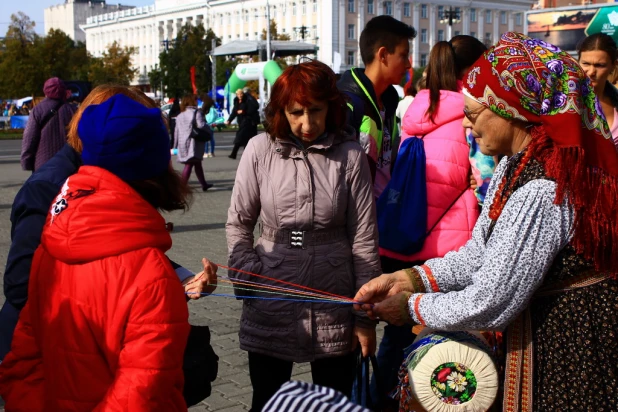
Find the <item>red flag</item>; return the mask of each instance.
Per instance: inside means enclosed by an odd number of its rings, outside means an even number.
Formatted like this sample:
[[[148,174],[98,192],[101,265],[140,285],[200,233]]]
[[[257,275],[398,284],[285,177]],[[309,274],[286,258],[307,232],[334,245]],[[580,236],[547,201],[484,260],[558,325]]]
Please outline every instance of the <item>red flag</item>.
[[[193,91],[193,94],[197,94],[196,80],[195,77],[195,66],[192,66],[190,69],[191,82]]]

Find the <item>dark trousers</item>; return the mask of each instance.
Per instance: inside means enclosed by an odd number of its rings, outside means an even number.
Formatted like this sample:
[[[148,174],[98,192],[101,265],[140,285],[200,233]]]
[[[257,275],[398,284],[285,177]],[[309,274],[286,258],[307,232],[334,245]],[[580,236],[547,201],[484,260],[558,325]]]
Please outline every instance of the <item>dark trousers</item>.
[[[234,144],[232,151],[229,157],[235,159],[240,148],[245,146],[246,145]]]
[[[283,360],[249,351],[249,363],[250,377],[253,387],[252,412],[260,412],[268,401],[284,383],[290,380],[292,372],[293,362]],[[311,369],[312,379],[314,384],[332,388],[343,393],[346,397],[350,396],[356,371],[356,357],[354,352],[347,355],[322,359],[311,362]]]
[[[196,176],[199,182],[204,189],[207,185],[201,161],[197,162],[189,162],[185,163],[185,166],[182,173],[182,179],[185,184],[188,183],[193,168],[195,165],[195,170]]]

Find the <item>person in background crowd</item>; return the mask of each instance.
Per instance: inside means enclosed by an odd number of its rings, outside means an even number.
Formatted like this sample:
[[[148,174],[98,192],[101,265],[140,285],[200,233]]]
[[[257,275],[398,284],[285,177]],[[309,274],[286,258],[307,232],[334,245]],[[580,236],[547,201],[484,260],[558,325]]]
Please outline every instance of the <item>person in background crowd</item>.
[[[250,139],[257,134],[257,130],[256,113],[259,117],[258,111],[259,107],[257,102],[249,93],[245,94],[242,89],[237,89],[232,111],[226,123],[228,126],[237,117],[238,128],[234,142],[234,146],[232,152],[228,157],[235,160],[238,152],[241,147],[245,147]]]
[[[405,95],[403,99],[399,102],[396,111],[396,116],[400,122],[417,93],[416,87],[411,79],[406,85],[404,89]]]
[[[443,41],[436,43],[431,49],[426,77],[427,89],[420,90],[402,119],[402,142],[411,138],[422,138],[425,150],[427,198],[427,230],[431,230],[425,239],[422,250],[405,255],[380,247],[381,262],[384,273],[390,273],[409,267],[414,264],[422,264],[425,260],[444,256],[448,251],[460,249],[470,238],[480,211],[470,183],[471,168],[468,156],[470,151],[466,137],[466,131],[461,125],[464,115],[464,99],[461,82],[466,70],[487,48],[473,36],[455,36],[450,42]],[[415,337],[409,326],[397,326],[388,324],[385,328],[377,357],[384,389],[388,393],[396,386],[399,367],[404,358],[404,349],[412,343]]]
[[[230,267],[344,296],[350,296],[380,270],[377,249],[377,228],[371,178],[367,160],[357,142],[355,132],[345,125],[346,111],[344,96],[337,88],[335,75],[329,67],[317,60],[288,67],[272,86],[272,97],[266,109],[267,131],[250,140],[238,166],[226,227]],[[349,396],[352,388],[356,366],[355,345],[360,344],[364,356],[375,353],[376,338],[374,322],[353,312],[351,306],[270,300],[245,299],[240,327],[240,348],[249,352],[249,368],[253,388],[252,411],[259,412],[282,384],[291,378],[293,362],[311,362],[313,383],[333,388]],[[256,280],[247,274],[229,270],[229,276],[242,280]],[[254,245],[254,230],[259,217],[261,224],[261,235]],[[293,241],[298,230],[304,234],[300,242]],[[238,290],[239,295],[258,293]],[[278,284],[273,280],[262,280],[266,284]]]
[[[214,108],[215,102],[208,96],[204,96],[201,110],[205,115],[205,122],[214,130],[214,125],[213,125],[217,118],[217,113],[215,107]],[[205,157],[215,157],[215,143],[214,132],[210,141],[206,142],[205,149]]]
[[[205,142],[196,140],[191,137],[192,125],[194,121],[198,129],[206,126],[204,115],[197,107],[197,96],[190,94],[183,97],[181,103],[181,112],[176,118],[174,148],[178,149],[177,161],[185,165],[182,174],[182,178],[185,184],[188,183],[193,168],[195,168],[195,173],[203,191],[206,191],[214,185],[206,181],[203,170],[202,163],[205,151]]]
[[[21,165],[23,170],[35,171],[56,154],[66,143],[66,129],[77,107],[66,103],[66,87],[60,78],[54,77],[46,81],[43,90],[46,98],[34,108],[24,130],[21,154]]]
[[[349,97],[351,110],[349,121],[356,130],[361,146],[368,157],[374,183],[374,197],[378,198],[390,180],[391,164],[395,160],[391,150],[396,155],[399,138],[399,133],[395,113],[399,99],[396,89],[391,85],[398,84],[411,66],[409,59],[409,41],[416,36],[416,29],[390,16],[383,15],[372,18],[365,27],[360,37],[359,46],[365,69],[353,68],[343,73],[338,83],[339,89]]]
[[[99,104],[91,104],[80,113],[76,128],[83,147],[81,155],[83,166],[65,182],[49,212],[38,249],[34,254],[29,287],[29,298],[20,316],[11,350],[0,365],[0,392],[8,410],[19,410],[27,399],[28,411],[61,410],[87,411],[117,409],[182,411],[187,409],[183,396],[183,356],[189,332],[188,313],[182,286],[165,254],[172,242],[160,211],[187,210],[191,192],[170,165],[169,136],[160,111],[153,103],[145,105],[123,94],[117,94]]]
[[[138,90],[121,86],[111,86],[106,85],[95,88],[85,100],[69,125],[67,143],[54,157],[29,177],[17,194],[11,207],[11,242],[3,279],[4,294],[6,299],[0,311],[0,362],[10,350],[13,335],[21,309],[25,306],[28,296],[28,287],[33,255],[39,245],[43,228],[50,206],[67,178],[77,172],[82,163],[80,157],[82,145],[77,132],[77,122],[84,108],[92,104],[99,104],[117,94],[123,94],[144,105],[150,107],[152,103],[147,96]],[[216,269],[210,263],[206,264],[205,271],[195,275],[190,271],[170,260],[190,299],[198,299],[201,292],[213,291],[207,284],[216,284]]]
[[[413,323],[440,330],[453,331],[506,329],[506,359],[499,362],[508,368],[505,375],[503,411],[618,411],[618,379],[607,379],[618,375],[618,316],[618,209],[615,204],[618,187],[618,154],[613,144],[610,131],[584,72],[575,59],[555,46],[519,33],[506,33],[468,71],[464,78],[465,110],[464,127],[471,129],[483,152],[488,155],[505,154],[495,172],[482,213],[474,228],[472,239],[457,251],[406,270],[380,276],[362,287],[354,300],[376,305],[361,305],[369,314],[396,324]]]
[[[169,122],[169,127],[171,139],[170,143],[170,147],[172,148],[176,147],[175,134],[176,121],[177,117],[181,112],[180,103],[180,99],[177,95],[174,100],[168,116]]]
[[[603,33],[598,33],[587,37],[583,40],[578,49],[579,63],[591,81],[595,93],[598,98],[604,115],[610,127],[615,145],[618,146],[618,89],[612,85],[609,79],[610,75],[615,71],[618,66],[618,52],[616,44],[612,37]]]

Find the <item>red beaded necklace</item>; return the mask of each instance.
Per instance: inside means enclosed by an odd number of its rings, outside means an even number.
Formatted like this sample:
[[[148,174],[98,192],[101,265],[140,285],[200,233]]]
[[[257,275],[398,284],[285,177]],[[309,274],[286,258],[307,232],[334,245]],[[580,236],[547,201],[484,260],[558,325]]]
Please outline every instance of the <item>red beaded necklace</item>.
[[[502,212],[505,205],[512,193],[516,183],[519,177],[527,164],[532,157],[532,151],[525,148],[525,153],[521,159],[516,169],[510,179],[507,179],[508,173],[505,173],[499,185],[490,208],[488,215],[490,219],[497,221]]]

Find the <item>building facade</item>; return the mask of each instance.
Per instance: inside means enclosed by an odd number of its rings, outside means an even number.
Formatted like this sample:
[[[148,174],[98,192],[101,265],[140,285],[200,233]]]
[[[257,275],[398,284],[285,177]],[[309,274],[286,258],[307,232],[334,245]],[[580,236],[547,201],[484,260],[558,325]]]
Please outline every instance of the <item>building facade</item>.
[[[124,6],[119,4],[113,5],[109,5],[103,0],[65,0],[65,3],[49,7],[44,10],[44,20],[45,34],[51,29],[61,30],[75,41],[86,42],[86,37],[84,32],[79,26],[86,23],[88,18],[93,16],[132,8],[132,6]]]
[[[456,0],[436,0],[414,1],[392,0],[269,0],[270,18],[277,23],[279,33],[289,34],[293,40],[302,40],[316,44],[319,48],[318,59],[341,71],[353,66],[362,66],[358,45],[360,34],[367,21],[378,15],[390,15],[416,28],[418,35],[411,43],[411,54],[414,68],[426,65],[431,46],[437,42],[458,34],[469,34],[488,44],[495,43],[501,33],[512,30],[525,32],[524,14],[536,2],[532,0],[488,0],[484,1]],[[85,32],[87,50],[99,57],[114,40],[123,46],[135,46],[138,52],[134,59],[135,67],[139,68],[141,81],[147,81],[147,73],[158,65],[158,56],[167,43],[173,39],[184,24],[203,24],[207,28],[211,28],[224,44],[236,40],[258,40],[267,24],[266,0],[155,0],[154,5],[104,13],[90,18],[80,27]],[[445,11],[456,13],[460,16],[450,25],[442,19]]]

